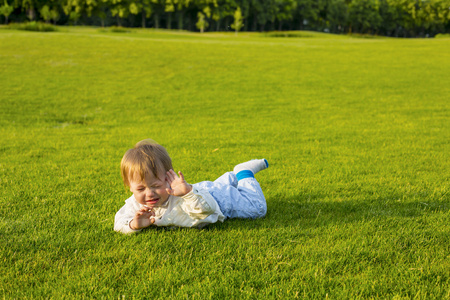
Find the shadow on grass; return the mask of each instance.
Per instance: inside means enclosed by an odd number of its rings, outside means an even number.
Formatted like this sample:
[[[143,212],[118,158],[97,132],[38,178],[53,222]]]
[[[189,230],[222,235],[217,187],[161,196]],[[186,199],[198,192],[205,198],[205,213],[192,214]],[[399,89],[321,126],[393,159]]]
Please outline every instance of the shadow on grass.
[[[214,224],[205,228],[208,229],[222,230],[236,228],[263,228],[295,227],[297,226],[305,228],[311,227],[330,226],[341,224],[361,222],[369,222],[383,219],[414,218],[418,218],[435,213],[447,213],[450,208],[450,203],[444,200],[414,199],[406,199],[401,195],[393,195],[387,198],[371,199],[362,201],[360,200],[351,200],[333,201],[327,200],[326,195],[299,195],[288,198],[274,200],[268,199],[268,212],[265,218],[252,220],[233,219],[227,220],[222,224]]]
[[[270,206],[266,217],[269,222],[276,226],[286,226],[299,225],[308,226],[328,225],[336,223],[341,223],[358,222],[366,220],[385,218],[409,218],[420,217],[427,214],[438,212],[448,212],[449,208],[449,203],[444,201],[425,199],[405,199],[403,195],[393,195],[387,198],[371,199],[362,201],[358,200],[327,201],[325,196],[319,195],[314,197],[306,196],[300,196],[283,199],[277,201]]]

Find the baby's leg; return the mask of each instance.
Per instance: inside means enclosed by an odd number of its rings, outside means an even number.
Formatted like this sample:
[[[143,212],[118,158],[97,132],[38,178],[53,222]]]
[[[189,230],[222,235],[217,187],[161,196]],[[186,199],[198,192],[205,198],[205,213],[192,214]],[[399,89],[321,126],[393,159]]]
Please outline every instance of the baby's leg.
[[[230,218],[256,218],[265,216],[267,209],[266,201],[260,186],[254,177],[254,174],[268,167],[268,162],[264,159],[254,160],[235,166],[234,171],[226,173],[220,177],[214,182],[217,186],[221,186],[220,193],[212,191],[211,192],[218,202],[224,215]]]
[[[239,164],[235,166],[233,172],[227,172],[218,178],[213,182],[220,184],[229,185],[233,186],[237,188],[238,184],[238,180],[243,179],[249,177],[254,177],[254,174],[268,167],[268,163],[266,159],[261,159],[257,160],[253,160],[243,163]]]
[[[265,216],[267,209],[266,201],[260,186],[254,177],[255,173],[268,167],[267,161],[263,159],[261,160],[255,160],[240,164],[235,167],[233,172],[227,172],[213,182],[207,181],[194,184],[195,187],[207,190],[216,200],[223,214],[228,218],[257,218]]]
[[[252,177],[247,177],[249,178],[244,178],[238,181],[238,186],[237,188],[239,192],[241,197],[237,206],[240,211],[245,211],[245,213],[250,215],[250,218],[255,218],[264,217],[267,212],[267,206],[265,198],[261,188],[259,184],[256,179]]]
[[[238,181],[234,173],[232,172],[227,172],[215,180],[214,182],[218,184],[225,185],[230,185],[236,188],[237,188],[238,182]]]
[[[238,181],[238,186],[237,188],[242,198],[248,200],[241,203],[240,202],[238,207],[242,208],[240,204],[244,205],[244,209],[249,213],[250,213],[252,218],[262,217],[266,215],[267,209],[266,201],[263,193],[259,184],[254,177],[254,174],[262,170],[266,169],[269,165],[267,159],[256,159],[243,163],[239,164],[234,167],[234,172]]]
[[[254,173],[255,174],[260,171],[266,169],[269,165],[267,160],[265,159],[255,159],[237,165],[235,166],[233,171],[236,175],[238,179],[238,180],[249,177],[254,177]]]

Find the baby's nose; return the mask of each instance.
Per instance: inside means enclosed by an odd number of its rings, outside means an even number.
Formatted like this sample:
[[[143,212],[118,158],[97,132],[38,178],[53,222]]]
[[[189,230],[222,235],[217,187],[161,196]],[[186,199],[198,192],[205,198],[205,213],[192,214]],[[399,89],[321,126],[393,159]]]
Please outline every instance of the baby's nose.
[[[146,191],[147,196],[151,198],[151,197],[155,195],[155,193],[152,189],[148,188]]]

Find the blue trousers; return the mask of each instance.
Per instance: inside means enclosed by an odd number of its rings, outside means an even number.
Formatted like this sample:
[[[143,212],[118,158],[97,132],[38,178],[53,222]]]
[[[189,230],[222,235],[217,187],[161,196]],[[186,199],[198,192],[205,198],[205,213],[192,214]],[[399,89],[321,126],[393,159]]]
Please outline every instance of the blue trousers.
[[[238,181],[235,174],[232,172],[227,172],[213,182],[209,181],[204,181],[193,185],[200,189],[207,190],[215,199],[225,217],[230,218],[258,218],[266,216],[267,208],[266,201],[260,186],[256,179],[251,177],[242,179]]]

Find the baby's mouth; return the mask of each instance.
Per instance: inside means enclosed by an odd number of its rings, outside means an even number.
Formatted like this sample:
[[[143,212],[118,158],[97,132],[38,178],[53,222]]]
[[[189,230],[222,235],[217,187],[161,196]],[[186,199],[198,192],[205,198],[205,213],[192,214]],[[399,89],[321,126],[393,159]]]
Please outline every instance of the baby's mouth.
[[[159,198],[154,199],[146,200],[145,202],[152,205],[156,204],[159,200]]]

